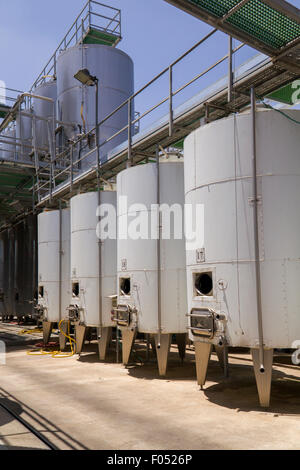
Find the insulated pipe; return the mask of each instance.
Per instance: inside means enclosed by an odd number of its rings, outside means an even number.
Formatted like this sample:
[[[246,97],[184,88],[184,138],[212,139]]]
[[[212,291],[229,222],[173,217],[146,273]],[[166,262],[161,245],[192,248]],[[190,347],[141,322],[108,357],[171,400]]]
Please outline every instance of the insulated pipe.
[[[257,156],[256,133],[256,101],[255,88],[251,87],[251,102],[252,124],[253,159],[253,200],[254,214],[253,212],[254,220],[254,233],[255,255],[255,273],[257,308],[258,325],[259,345],[260,373],[264,373],[265,369],[264,364],[264,341],[263,332],[262,309],[261,281],[260,264],[259,234],[258,219],[258,199],[257,176]]]

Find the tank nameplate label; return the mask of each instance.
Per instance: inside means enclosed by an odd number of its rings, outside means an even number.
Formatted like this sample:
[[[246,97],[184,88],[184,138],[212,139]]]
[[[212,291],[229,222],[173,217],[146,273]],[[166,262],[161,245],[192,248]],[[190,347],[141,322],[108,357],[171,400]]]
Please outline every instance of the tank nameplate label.
[[[121,267],[122,271],[127,271],[127,259],[122,259],[121,262]]]
[[[196,252],[196,263],[199,264],[204,263],[206,259],[205,256],[205,248],[200,248],[202,249],[197,249]]]

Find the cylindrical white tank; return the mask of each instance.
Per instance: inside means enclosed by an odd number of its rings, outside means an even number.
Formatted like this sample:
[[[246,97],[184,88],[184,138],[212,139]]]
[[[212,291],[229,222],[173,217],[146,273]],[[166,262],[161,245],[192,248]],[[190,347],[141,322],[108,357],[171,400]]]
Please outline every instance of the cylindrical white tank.
[[[212,311],[215,317],[220,313],[220,321],[216,320],[214,325],[209,317],[198,320],[192,317],[192,340],[210,341],[216,344],[220,336],[225,336],[228,345],[257,348],[259,344],[255,274],[253,183],[253,150],[251,114],[247,112],[211,123],[193,132],[185,141],[185,182],[186,204],[200,204],[204,206],[204,245],[187,251],[188,311],[192,313]],[[291,348],[294,341],[300,339],[300,291],[298,287],[300,280],[300,160],[299,156],[300,140],[299,125],[276,111],[264,111],[256,112],[259,236],[264,348]],[[284,111],[286,115],[300,122],[300,112],[296,110]],[[212,329],[211,333],[205,333],[202,329]]]
[[[157,214],[158,192],[157,165],[152,163],[134,167],[121,172],[117,177],[118,199],[118,305],[129,306],[135,313],[130,319],[132,327],[136,321],[137,330],[143,333],[158,334],[161,327],[161,334],[179,334],[187,332],[187,319],[185,257],[185,241],[183,231],[184,181],[184,168],[182,160],[170,156],[170,160],[161,159],[160,168],[160,205],[166,205],[164,210],[162,206],[162,231],[167,227],[169,210],[177,206],[175,215],[176,223],[170,222],[170,238],[165,231],[165,239],[160,240],[161,264],[161,325],[159,319],[158,300],[159,296],[158,283],[158,219]],[[135,226],[139,230],[146,229],[142,239],[136,239],[138,234],[131,233]],[[178,239],[174,238],[175,228],[180,231]],[[126,225],[130,233],[126,235]]]
[[[19,161],[29,161],[29,156],[32,152],[32,109],[26,109],[17,115],[16,120],[16,131],[17,153]],[[25,113],[26,115],[22,114]]]
[[[8,259],[7,282],[6,286],[7,298],[7,314],[10,316],[15,316],[16,312],[15,291],[15,231],[13,227],[8,230]]]
[[[36,301],[38,296],[37,293],[38,288],[37,283],[37,260],[38,256],[37,249],[37,215],[29,215],[24,222],[24,251],[22,275],[23,275],[23,290],[22,294],[23,310],[24,315],[32,315],[34,312],[34,300]]]
[[[72,305],[78,308],[81,323],[89,327],[112,327],[111,315],[112,307],[112,296],[116,294],[117,244],[116,235],[106,239],[102,238],[101,261],[102,280],[101,284],[102,296],[102,316],[100,312],[99,285],[99,239],[96,231],[99,220],[97,216],[98,196],[97,191],[75,196],[71,201],[71,265],[72,287]],[[107,214],[111,223],[116,227],[116,191],[112,190],[101,191],[101,205]]]
[[[62,209],[61,214],[59,210],[51,211],[45,211],[38,216],[38,303],[40,308],[43,312],[43,320],[53,323],[58,322],[66,316],[66,310],[69,305],[70,291],[70,209]]]
[[[49,144],[48,127],[46,121],[38,118],[44,118],[49,120],[49,126],[52,137],[53,133],[53,116],[56,120],[56,111],[57,89],[57,84],[56,80],[52,80],[42,84],[33,91],[35,95],[52,99],[54,103],[36,98],[33,99],[33,103],[34,113],[36,117],[36,145],[37,147],[45,150],[49,149]]]
[[[3,247],[3,293],[4,313],[5,315],[9,315],[9,285],[10,263],[10,251],[9,232],[10,231],[6,230],[2,233]]]
[[[95,87],[84,86],[73,77],[80,69],[88,69],[91,75],[97,77],[99,81],[99,122],[107,116],[133,94],[134,86],[134,69],[132,59],[121,50],[107,46],[93,45],[76,46],[68,49],[60,54],[57,61],[57,72],[58,120],[75,124],[75,131],[69,126],[65,126],[65,133],[68,138],[72,138],[79,133],[79,125],[83,131],[84,125],[87,132],[95,127],[96,104]],[[128,121],[128,110],[126,104],[122,109],[101,126],[100,137],[100,142],[102,142],[124,127]],[[126,140],[127,135],[126,131],[101,148],[101,156],[107,155],[108,151]],[[93,161],[96,162],[96,155],[93,155]],[[82,167],[86,166],[83,161]]]
[[[6,130],[1,134],[1,139],[5,140],[4,141],[1,145],[0,154],[1,158],[5,160],[15,160],[16,156],[16,131],[15,127],[10,129]]]
[[[22,221],[14,228],[15,236],[14,253],[15,251],[14,260],[15,265],[14,268],[14,292],[15,312],[18,317],[24,316],[24,296],[25,274],[24,270],[26,259],[26,257],[30,254],[25,252],[25,223],[26,222]]]

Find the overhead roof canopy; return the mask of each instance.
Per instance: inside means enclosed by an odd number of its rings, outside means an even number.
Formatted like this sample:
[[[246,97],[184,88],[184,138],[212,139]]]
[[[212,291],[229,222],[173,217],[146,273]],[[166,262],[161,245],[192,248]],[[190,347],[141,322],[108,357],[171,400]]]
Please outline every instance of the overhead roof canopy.
[[[300,73],[300,10],[283,0],[165,0],[215,27],[229,34],[286,65],[290,69]]]

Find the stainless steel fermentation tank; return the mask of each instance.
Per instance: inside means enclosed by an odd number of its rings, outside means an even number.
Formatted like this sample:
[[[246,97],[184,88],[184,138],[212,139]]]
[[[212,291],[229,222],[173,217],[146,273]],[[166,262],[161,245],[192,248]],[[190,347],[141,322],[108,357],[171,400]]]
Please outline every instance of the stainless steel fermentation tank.
[[[56,80],[52,80],[47,82],[43,83],[34,90],[34,95],[51,99],[52,101],[36,98],[33,99],[33,107],[34,111],[33,126],[36,126],[33,130],[33,136],[35,133],[36,139],[36,147],[41,151],[49,151],[50,145],[50,141],[53,142],[53,134],[55,126],[56,114],[57,86]]]
[[[300,141],[299,126],[300,110],[285,110],[280,113],[275,110],[255,109],[253,101],[252,110],[211,123],[196,130],[185,141],[185,202],[192,205],[201,204],[204,208],[204,244],[193,250],[187,249],[187,276],[190,337],[195,344],[198,382],[203,387],[212,344],[251,348],[261,405],[268,407],[270,396],[273,348],[293,348],[300,337],[300,292],[299,288],[300,278],[300,218],[299,214],[300,198],[300,164],[299,153]]]
[[[15,127],[14,127],[6,129],[2,134],[1,132],[1,137],[0,137],[3,142],[1,143],[0,152],[0,156],[3,160],[7,160],[11,161],[16,159],[16,131]]]
[[[57,61],[57,93],[58,97],[57,108],[57,119],[66,123],[64,130],[67,139],[74,139],[83,132],[87,132],[93,129],[96,123],[96,100],[95,87],[84,86],[73,77],[80,69],[88,69],[91,75],[96,77],[99,81],[99,122],[105,118],[132,95],[134,90],[134,67],[131,58],[120,50],[109,46],[92,44],[77,46],[70,48],[60,54]],[[122,109],[101,126],[99,140],[103,142],[128,124],[128,108],[126,104]],[[126,130],[101,148],[101,160],[105,159],[108,152],[128,138]],[[97,162],[96,151],[86,160],[82,162],[81,169]],[[81,158],[90,148],[86,140],[77,151],[77,158]],[[94,142],[91,147],[96,147]],[[73,127],[69,126],[72,122]]]
[[[37,295],[37,235],[36,216],[31,216],[27,217],[16,225],[3,234],[1,243],[3,246],[3,264],[2,268],[3,276],[3,301],[6,314],[10,316],[17,316],[19,319],[24,318],[33,317],[35,313],[34,302]]]
[[[38,215],[38,303],[37,307],[41,318],[43,322],[44,342],[48,344],[51,333],[54,324],[59,322],[64,319],[70,299],[70,210],[67,208],[59,210],[46,210]],[[61,334],[61,347],[63,348],[65,344],[65,337]]]
[[[159,165],[151,163],[130,168],[120,173],[117,178],[118,205],[118,307],[115,312],[115,320],[122,333],[123,363],[128,363],[136,332],[145,333],[155,340],[159,371],[162,376],[166,374],[169,353],[172,335],[176,335],[181,358],[184,359],[187,333],[186,275],[185,262],[185,237],[182,229],[184,209],[184,174],[183,159],[170,153],[167,158],[161,158]],[[130,235],[129,230],[133,223],[145,228],[145,232],[140,236]],[[160,218],[157,212],[160,207]],[[160,222],[158,229],[158,218]],[[151,225],[151,236],[149,229]]]
[[[82,349],[87,327],[93,327],[98,329],[99,356],[101,361],[105,359],[114,324],[112,320],[112,299],[116,292],[117,250],[116,236],[99,240],[101,224],[97,215],[97,209],[99,205],[103,211],[102,217],[112,217],[109,221],[111,225],[116,226],[116,193],[114,185],[105,187],[103,191],[80,194],[72,198],[71,203],[71,262],[72,298],[69,312],[70,318],[76,323],[76,349],[79,354]]]

